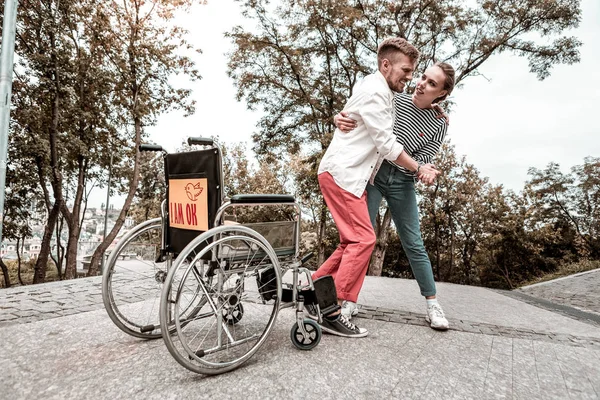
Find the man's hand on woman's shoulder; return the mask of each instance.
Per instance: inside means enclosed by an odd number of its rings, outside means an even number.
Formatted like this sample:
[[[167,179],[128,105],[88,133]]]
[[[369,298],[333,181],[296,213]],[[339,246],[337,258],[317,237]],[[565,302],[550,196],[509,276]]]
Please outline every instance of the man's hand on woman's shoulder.
[[[436,118],[441,119],[439,118],[443,118],[448,126],[449,124],[449,117],[448,115],[442,107],[437,103],[433,103],[432,105],[432,109],[437,112]]]

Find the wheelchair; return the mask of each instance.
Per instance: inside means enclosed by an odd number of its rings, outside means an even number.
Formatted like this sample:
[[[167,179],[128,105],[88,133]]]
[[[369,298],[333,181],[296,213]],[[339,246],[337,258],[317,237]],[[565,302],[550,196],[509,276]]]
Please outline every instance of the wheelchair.
[[[295,309],[296,321],[290,331],[291,342],[299,349],[308,351],[319,344],[322,334],[319,323],[323,315],[337,307],[335,291],[332,281],[320,279],[313,282],[310,271],[302,266],[311,256],[299,257],[301,210],[293,196],[253,194],[232,196],[229,200],[223,201],[223,174],[221,148],[212,138],[188,138],[188,144],[202,146],[201,150],[169,154],[158,145],[142,144],[139,151],[162,152],[168,193],[161,206],[161,217],[141,223],[126,234],[111,251],[103,272],[102,291],[104,305],[111,320],[127,334],[144,339],[162,338],[175,360],[189,370],[203,374],[218,374],[235,369],[248,360],[264,343],[274,326],[279,310],[290,307]],[[242,222],[232,221],[230,214],[249,214],[258,207],[276,207],[272,214],[283,220]],[[315,285],[325,287],[317,300]],[[305,311],[305,305],[310,305],[314,311],[312,317]]]

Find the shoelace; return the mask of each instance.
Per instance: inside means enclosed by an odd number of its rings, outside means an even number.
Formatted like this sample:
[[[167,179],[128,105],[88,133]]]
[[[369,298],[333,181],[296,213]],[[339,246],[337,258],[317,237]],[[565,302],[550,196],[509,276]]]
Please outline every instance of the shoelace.
[[[429,307],[434,311],[432,312],[438,317],[445,318],[443,311],[439,305],[435,304]]]
[[[344,325],[349,329],[353,331],[357,330],[356,326],[347,319],[348,318],[343,315],[340,315],[340,322]]]

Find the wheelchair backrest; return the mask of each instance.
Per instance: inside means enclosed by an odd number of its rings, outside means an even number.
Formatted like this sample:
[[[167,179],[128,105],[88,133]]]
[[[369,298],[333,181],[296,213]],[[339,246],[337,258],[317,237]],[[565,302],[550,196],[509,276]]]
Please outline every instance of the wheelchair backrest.
[[[177,254],[191,241],[200,234],[213,227],[216,213],[222,201],[223,182],[221,156],[218,148],[169,154],[165,158],[165,175],[167,179],[167,214],[166,247],[167,251]]]

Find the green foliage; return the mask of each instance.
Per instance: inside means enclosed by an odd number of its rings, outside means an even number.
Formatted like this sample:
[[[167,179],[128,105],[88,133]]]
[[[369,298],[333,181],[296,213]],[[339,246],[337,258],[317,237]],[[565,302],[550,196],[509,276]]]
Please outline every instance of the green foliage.
[[[180,50],[193,50],[186,40],[186,31],[172,24],[175,12],[186,8],[197,2],[193,0],[117,1],[65,0],[42,2],[25,2],[19,6],[16,51],[18,55],[13,88],[14,122],[11,127],[9,150],[7,211],[5,221],[8,225],[8,237],[29,235],[27,222],[36,212],[46,214],[46,223],[39,261],[39,282],[44,280],[50,241],[55,232],[56,223],[64,218],[68,229],[67,260],[67,277],[74,277],[77,242],[80,232],[80,216],[85,209],[89,188],[106,182],[106,172],[110,167],[112,178],[111,193],[128,193],[124,209],[126,213],[136,192],[138,177],[137,145],[146,134],[144,127],[153,124],[160,113],[180,108],[188,114],[195,110],[189,89],[173,87],[169,81],[172,74],[184,73],[191,81],[200,78],[193,61]],[[126,217],[122,214],[106,240],[114,238]]]
[[[161,216],[161,206],[162,202],[166,197],[166,188],[164,168],[164,160],[162,156],[151,152],[145,152],[140,154],[140,177],[138,190],[134,201],[129,212],[129,216],[133,218],[136,224],[141,223],[149,219],[155,218]]]
[[[244,143],[237,143],[223,149],[224,182],[225,196],[229,198],[238,194],[290,194],[290,185],[289,178],[291,174],[288,167],[282,162],[274,160],[270,162],[262,161],[256,167],[251,165],[246,155]],[[233,220],[239,223],[248,223],[282,221],[294,220],[294,208],[287,206],[257,206],[255,207],[236,207],[225,216],[228,220]]]
[[[583,164],[573,167],[570,174],[564,174],[557,163],[550,163],[544,171],[533,168],[529,171],[531,179],[526,186],[526,191],[536,211],[536,222],[543,224],[551,224],[557,229],[565,231],[571,230],[570,234],[576,236],[581,248],[578,251],[593,258],[600,258],[600,158],[594,157],[586,157]]]
[[[293,154],[303,147],[309,148],[311,154],[319,154],[328,146],[333,130],[332,117],[341,110],[356,81],[376,68],[375,56],[378,45],[385,37],[398,36],[406,38],[423,52],[417,72],[435,60],[447,61],[457,68],[457,84],[467,77],[476,74],[479,67],[494,54],[509,51],[528,58],[531,70],[541,79],[547,77],[554,64],[578,62],[580,42],[572,37],[561,36],[563,32],[578,25],[581,13],[578,0],[525,0],[516,2],[512,0],[480,1],[474,9],[457,0],[442,0],[433,2],[377,0],[283,0],[276,6],[265,0],[239,0],[246,17],[256,22],[256,28],[249,32],[238,26],[226,35],[235,43],[230,56],[228,72],[238,86],[238,98],[245,98],[251,108],[262,108],[265,112],[258,125],[259,131],[254,138],[258,155],[273,155],[283,150]],[[530,39],[535,32],[543,37],[537,40]]]
[[[530,70],[540,79],[546,78],[554,64],[570,64],[579,61],[579,40],[563,35],[569,29],[577,26],[581,17],[579,0],[480,0],[473,8],[458,0],[421,1],[417,0],[396,1],[388,0],[282,0],[275,5],[267,0],[238,0],[246,18],[257,24],[251,31],[238,26],[226,34],[235,46],[229,55],[228,73],[238,87],[237,98],[245,100],[250,108],[263,110],[254,139],[256,153],[267,160],[280,159],[282,154],[304,154],[310,173],[299,174],[297,184],[306,199],[313,200],[306,193],[317,193],[316,165],[330,142],[334,131],[333,116],[341,111],[355,84],[362,77],[376,69],[376,53],[379,42],[390,36],[405,37],[423,53],[416,71],[421,71],[433,61],[445,61],[455,66],[457,84],[478,73],[478,68],[496,53],[509,52],[528,58]],[[318,208],[311,208],[318,221],[319,241],[323,240],[328,214],[322,202]],[[478,232],[475,226],[462,223],[463,229],[476,229],[467,233],[471,238],[462,257],[471,258]],[[451,258],[444,273],[450,277],[454,263]],[[321,247],[319,257],[322,262],[325,250]],[[469,281],[476,277],[468,275],[461,278]]]

